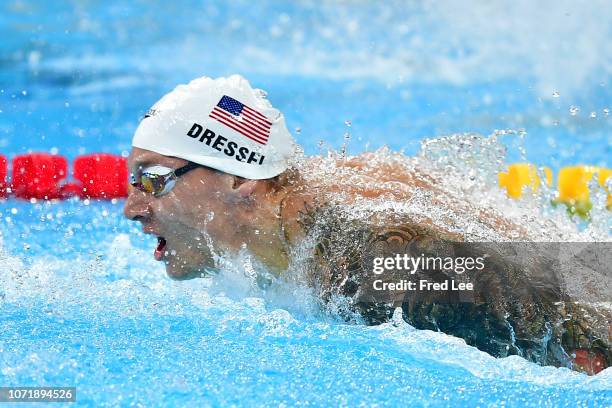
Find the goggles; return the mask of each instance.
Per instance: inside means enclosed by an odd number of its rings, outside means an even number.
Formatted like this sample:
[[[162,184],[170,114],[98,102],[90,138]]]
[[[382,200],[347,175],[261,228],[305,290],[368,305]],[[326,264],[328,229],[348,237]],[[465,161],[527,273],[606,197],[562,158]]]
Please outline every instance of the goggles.
[[[134,187],[144,192],[149,193],[156,197],[162,196],[170,192],[176,183],[177,179],[188,172],[194,169],[202,166],[196,163],[191,162],[184,166],[174,170],[167,167],[158,165],[145,168],[145,169],[136,176],[133,172],[130,176],[130,184]]]

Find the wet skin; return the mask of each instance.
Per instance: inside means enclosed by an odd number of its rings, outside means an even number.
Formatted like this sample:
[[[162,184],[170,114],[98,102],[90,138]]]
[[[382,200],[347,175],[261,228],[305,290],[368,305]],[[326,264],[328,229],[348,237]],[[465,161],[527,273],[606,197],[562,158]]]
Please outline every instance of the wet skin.
[[[216,268],[216,256],[232,256],[245,246],[271,271],[279,275],[289,267],[288,248],[298,244],[308,233],[304,219],[322,220],[315,212],[330,194],[340,193],[342,205],[353,203],[359,199],[408,199],[420,189],[434,192],[433,202],[437,205],[454,207],[462,214],[475,215],[472,208],[462,201],[446,196],[442,188],[430,177],[415,170],[408,171],[402,166],[396,168],[391,164],[369,166],[372,161],[367,154],[344,160],[337,166],[355,170],[356,178],[347,183],[338,176],[321,180],[311,178],[306,182],[300,178],[292,180],[289,187],[276,188],[269,180],[247,180],[204,167],[195,169],[180,177],[169,194],[157,197],[134,188],[130,190],[124,209],[125,216],[142,224],[143,232],[164,238],[166,243],[161,260],[165,263],[167,274],[174,279],[191,279]],[[149,166],[159,165],[174,169],[187,165],[186,160],[161,155],[144,149],[134,148],[128,160],[130,171],[135,173]],[[321,285],[322,293],[336,291],[342,288],[333,277],[344,272],[351,263],[344,259],[327,259],[321,259],[323,267],[309,271]],[[488,225],[490,229],[522,237],[524,233],[521,228],[494,214],[482,212],[477,215],[481,224]],[[408,223],[404,227],[426,237],[435,236],[450,240],[464,240],[432,222],[422,222],[417,225],[405,219]],[[576,349],[578,353],[575,362],[585,367],[599,362],[601,366],[584,371],[595,372],[607,365],[603,354],[596,353],[580,359],[582,350]],[[398,229],[394,222],[385,222],[380,232],[370,231],[386,239],[389,231]],[[335,248],[349,248],[353,244],[338,242]],[[316,168],[317,157],[307,161]],[[348,225],[339,225],[337,230],[344,231]],[[517,316],[517,320],[529,321],[525,316]],[[493,301],[503,302],[505,296],[501,296]],[[536,292],[534,299],[540,299]],[[407,314],[408,319],[416,317]],[[486,333],[484,343],[488,342]]]
[[[161,260],[165,263],[167,275],[174,279],[187,279],[200,276],[205,272],[216,269],[214,256],[236,253],[244,244],[269,267],[274,270],[280,270],[288,264],[279,232],[278,208],[282,194],[273,191],[265,180],[249,180],[237,185],[237,177],[203,167],[189,172],[178,179],[173,189],[168,194],[158,197],[131,187],[124,209],[124,214],[128,219],[140,222],[144,233],[164,238],[166,243]],[[135,174],[148,166],[159,165],[176,169],[188,163],[183,159],[165,156],[141,148],[133,148],[128,160],[129,170]]]
[[[343,203],[350,204],[359,198],[374,199],[382,196],[393,195],[405,200],[413,194],[412,187],[424,188],[442,194],[435,181],[421,174],[415,174],[391,165],[371,166],[371,153],[340,161],[338,165],[359,173],[360,183],[348,184],[334,180],[311,180],[307,184],[299,177],[291,181],[291,187],[275,189],[268,180],[240,180],[235,176],[204,167],[193,170],[179,178],[174,188],[160,198],[131,187],[123,212],[127,218],[141,223],[145,233],[165,238],[166,242],[162,259],[165,263],[167,274],[174,279],[187,279],[199,276],[207,270],[215,269],[214,255],[234,254],[245,244],[254,255],[274,272],[281,273],[288,265],[287,247],[299,242],[305,233],[299,219],[311,204],[326,195],[341,193]],[[178,158],[166,156],[147,150],[134,147],[128,159],[129,171],[135,174],[149,166],[159,165],[174,169],[184,166],[188,161]],[[503,222],[498,219],[482,220],[500,227],[505,227]],[[420,226],[436,231],[441,229],[432,223],[425,223]],[[318,166],[317,157],[307,162],[314,167]],[[452,203],[456,208],[462,203]]]

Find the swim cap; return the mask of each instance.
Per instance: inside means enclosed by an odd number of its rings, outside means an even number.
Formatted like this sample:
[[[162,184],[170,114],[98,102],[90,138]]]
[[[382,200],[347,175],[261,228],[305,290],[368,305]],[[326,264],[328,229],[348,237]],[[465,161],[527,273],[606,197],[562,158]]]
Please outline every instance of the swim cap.
[[[288,168],[288,160],[295,151],[295,143],[286,126],[284,116],[269,103],[263,91],[252,88],[247,80],[237,74],[226,78],[213,79],[206,77],[196,78],[186,85],[180,85],[160,99],[146,114],[135,132],[132,145],[164,155],[178,157],[231,174],[250,179],[264,179],[276,176]]]

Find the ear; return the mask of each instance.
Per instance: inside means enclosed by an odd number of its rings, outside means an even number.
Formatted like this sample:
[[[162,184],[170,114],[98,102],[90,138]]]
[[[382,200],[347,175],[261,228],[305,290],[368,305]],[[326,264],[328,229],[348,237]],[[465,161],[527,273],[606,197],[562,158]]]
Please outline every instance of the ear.
[[[253,194],[259,185],[259,180],[247,180],[239,185],[237,188],[238,193],[240,197],[244,198],[248,197]]]

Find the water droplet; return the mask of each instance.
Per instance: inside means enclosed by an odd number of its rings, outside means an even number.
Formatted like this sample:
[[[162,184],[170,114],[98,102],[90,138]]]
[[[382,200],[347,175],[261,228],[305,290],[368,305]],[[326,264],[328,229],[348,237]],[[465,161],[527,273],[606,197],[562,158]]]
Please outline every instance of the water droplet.
[[[594,111],[593,110],[590,114],[590,118],[595,118],[597,117],[597,113]]]
[[[176,254],[176,252],[174,249],[170,251],[170,254],[173,256],[177,255]]]
[[[571,105],[569,109],[570,115],[574,116],[578,115],[577,114],[580,110],[580,108],[576,106],[572,105]]]
[[[605,116],[609,116],[610,112],[610,109],[609,108],[605,108],[604,107],[603,112]]]
[[[347,127],[351,127],[352,126],[352,122],[349,120],[345,120],[345,122],[344,122]]]
[[[26,90],[22,90],[21,94],[22,92],[22,95],[26,96],[27,95],[27,91]]]
[[[296,127],[295,130],[296,133],[299,134],[301,133],[301,129],[300,127]]]
[[[559,91],[555,90],[554,92],[553,90],[552,96],[555,98],[559,98],[560,96],[560,95]]]

